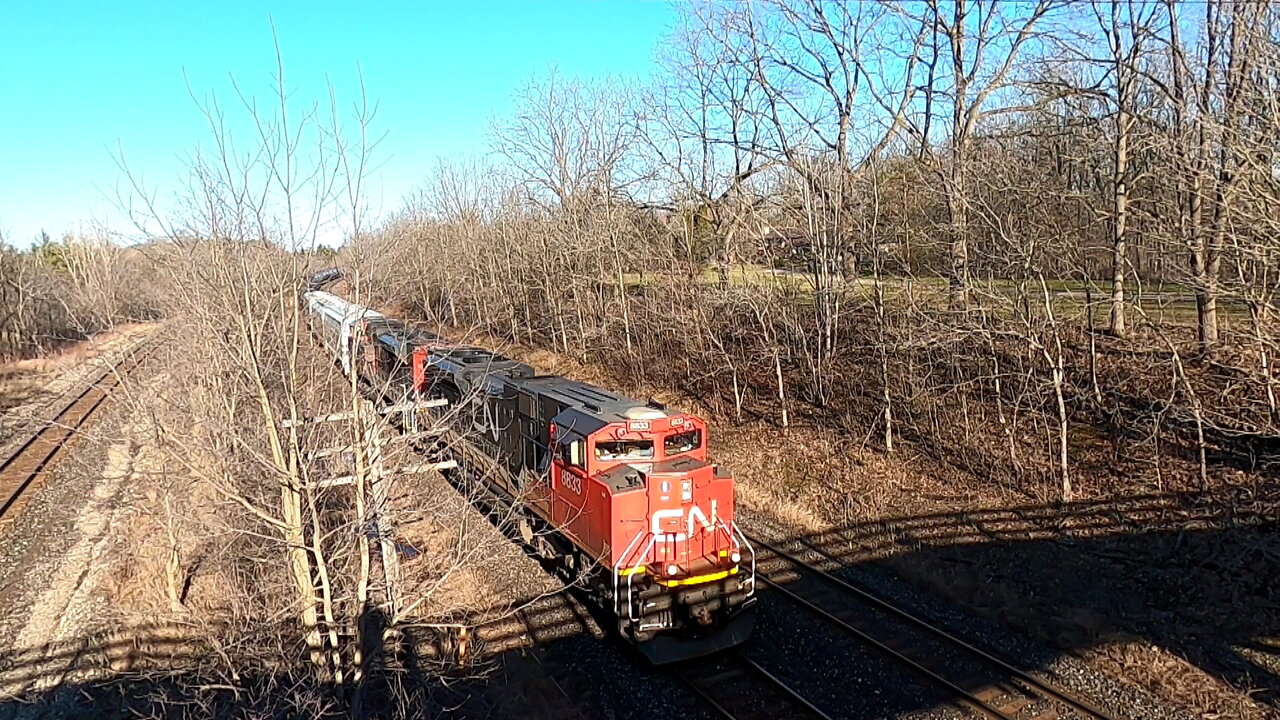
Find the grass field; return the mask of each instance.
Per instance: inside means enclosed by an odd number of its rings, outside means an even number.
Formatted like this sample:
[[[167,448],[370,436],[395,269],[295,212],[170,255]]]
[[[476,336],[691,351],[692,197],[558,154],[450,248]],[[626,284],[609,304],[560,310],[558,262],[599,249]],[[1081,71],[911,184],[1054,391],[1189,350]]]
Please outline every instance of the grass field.
[[[1141,311],[1131,310],[1132,322],[1144,315],[1157,325],[1192,326],[1196,321],[1195,299],[1191,287],[1175,283],[1143,284],[1139,293],[1137,284],[1126,287],[1128,303],[1137,303]],[[1087,313],[1092,306],[1094,325],[1106,325],[1112,282],[1101,279],[1090,286],[1079,280],[1054,279],[1044,281],[1057,320],[1087,322]],[[1035,316],[1044,316],[1043,290],[1038,279],[1030,279],[1021,284],[1016,279],[977,279],[971,283],[972,297],[976,306],[1000,316],[1015,317],[1020,310],[1020,291],[1027,294],[1025,308]],[[811,304],[816,290],[815,278],[809,272],[771,268],[756,264],[740,264],[727,269],[729,286],[741,288],[760,287],[784,291],[800,304]],[[888,303],[901,306],[910,305],[923,310],[947,311],[949,304],[947,279],[939,276],[884,276],[878,281]],[[846,302],[852,300],[872,304],[877,283],[874,277],[864,275],[853,278],[836,277],[832,290],[841,292]],[[622,278],[630,291],[687,282],[689,278],[665,273],[626,273]],[[1247,309],[1242,302],[1225,299],[1219,301],[1219,322],[1228,327],[1248,323]],[[717,268],[707,266],[693,280],[703,287],[717,287],[722,280]]]

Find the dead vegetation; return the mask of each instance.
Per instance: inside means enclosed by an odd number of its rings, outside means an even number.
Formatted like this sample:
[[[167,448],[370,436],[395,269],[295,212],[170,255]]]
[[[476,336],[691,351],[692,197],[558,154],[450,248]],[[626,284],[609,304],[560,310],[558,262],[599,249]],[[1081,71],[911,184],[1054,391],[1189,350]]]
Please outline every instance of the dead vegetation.
[[[404,628],[424,618],[458,614],[464,592],[474,602],[485,596],[484,581],[468,574],[488,548],[460,523],[433,517],[445,529],[413,548],[416,557],[399,568],[398,512],[433,506],[429,494],[441,490],[398,477],[405,462],[385,446],[404,443],[353,382],[346,382],[313,340],[298,298],[305,278],[318,264],[318,238],[335,215],[347,218],[345,232],[362,233],[361,170],[369,148],[360,144],[371,110],[357,110],[349,130],[337,129],[350,118],[306,112],[300,128],[284,122],[289,95],[281,86],[275,110],[253,111],[262,152],[246,157],[233,153],[214,104],[205,107],[221,156],[195,155],[184,206],[198,208],[187,215],[162,214],[139,184],[136,220],[152,242],[138,249],[107,248],[96,258],[144,258],[149,275],[135,276],[109,264],[101,277],[73,264],[71,287],[86,294],[111,319],[114,299],[135,283],[155,293],[166,321],[161,389],[119,397],[154,430],[121,478],[137,496],[112,536],[114,552],[84,559],[99,580],[89,584],[112,600],[93,637],[14,649],[23,677],[5,693],[57,712],[150,717],[417,716],[444,712],[432,697],[443,674],[476,672],[430,664]],[[290,132],[303,132],[322,146],[317,156],[281,140]],[[284,168],[306,161],[322,167],[297,185]],[[95,666],[74,678],[59,676],[58,666],[75,663]]]
[[[1275,696],[1255,689],[1277,675],[1197,655],[1189,640],[1160,630],[1181,624],[1264,655],[1279,626],[1274,607],[1256,601],[1274,579],[1274,545],[1256,529],[1276,517],[1274,483],[1280,427],[1275,384],[1277,258],[1280,13],[1268,2],[956,2],[940,3],[745,3],[690,6],[662,52],[663,72],[645,87],[549,75],[523,89],[518,112],[494,125],[491,159],[442,162],[397,216],[376,226],[364,213],[372,108],[362,99],[345,119],[308,108],[297,130],[286,125],[289,94],[281,78],[274,109],[259,109],[254,154],[197,153],[178,217],[147,204],[154,194],[136,185],[144,246],[126,249],[79,239],[38,251],[0,253],[0,356],[24,357],[124,320],[168,315],[178,338],[158,442],[170,458],[129,535],[142,552],[115,570],[113,592],[125,604],[120,633],[157,614],[199,637],[203,651],[111,665],[164,676],[146,712],[190,707],[195,715],[239,705],[257,714],[365,713],[375,697],[402,711],[429,692],[396,674],[408,649],[377,647],[400,620],[454,620],[487,591],[471,571],[478,549],[459,527],[412,511],[431,502],[426,485],[405,485],[396,500],[406,544],[432,553],[405,564],[414,618],[388,616],[361,484],[373,478],[364,423],[301,433],[295,421],[341,409],[360,417],[368,409],[314,351],[295,300],[301,277],[332,259],[316,242],[339,217],[351,298],[446,328],[455,339],[503,347],[541,368],[694,408],[715,419],[714,454],[738,473],[742,501],[804,532],[862,530],[876,537],[863,556],[1069,651],[1093,652],[1106,667],[1203,711],[1274,716]],[[1160,565],[1187,559],[1176,538],[1207,538],[1194,581],[1223,586],[1166,613],[1119,622],[1097,608],[1132,584],[1153,595],[1177,580]],[[973,525],[975,512],[1033,507],[1034,526],[1011,533]],[[1208,496],[1229,507],[1259,506],[1247,522],[1227,512],[1208,528],[1178,520]],[[1110,578],[1092,599],[1048,592],[1070,570],[1072,579]],[[1254,620],[1228,628],[1195,616],[1198,602],[1223,614],[1242,601]],[[1153,495],[1177,500],[1151,520],[1124,501]],[[340,443],[354,448],[343,468],[315,461],[313,452]],[[1097,506],[1108,508],[1107,541],[1080,530]],[[216,101],[202,106],[216,141],[226,132]],[[315,480],[349,474],[357,488],[320,488]],[[1231,554],[1258,559],[1252,580]],[[1115,572],[1113,554],[1138,559]]]
[[[82,382],[96,367],[95,362],[101,358],[109,358],[119,350],[137,341],[155,329],[156,323],[125,323],[99,333],[88,339],[70,344],[58,350],[31,358],[0,363],[0,413],[28,406],[43,409],[44,401],[56,396]],[[1,420],[0,425],[9,425]]]
[[[156,320],[160,313],[160,292],[158,272],[144,248],[119,246],[104,232],[84,237],[67,236],[56,242],[48,239],[23,251],[13,249],[0,234],[0,362],[45,357],[118,325]]]

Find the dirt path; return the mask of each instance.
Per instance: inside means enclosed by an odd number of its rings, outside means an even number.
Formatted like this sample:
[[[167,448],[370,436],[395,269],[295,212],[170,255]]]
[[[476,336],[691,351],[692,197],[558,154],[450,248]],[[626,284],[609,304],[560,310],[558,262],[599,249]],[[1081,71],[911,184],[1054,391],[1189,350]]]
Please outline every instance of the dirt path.
[[[116,361],[126,349],[153,333],[158,326],[151,324],[134,324],[109,331],[67,348],[53,356],[0,364],[0,457],[4,455],[15,445],[23,441],[34,429],[34,425],[44,418],[51,417],[61,396],[82,385],[98,371]]]

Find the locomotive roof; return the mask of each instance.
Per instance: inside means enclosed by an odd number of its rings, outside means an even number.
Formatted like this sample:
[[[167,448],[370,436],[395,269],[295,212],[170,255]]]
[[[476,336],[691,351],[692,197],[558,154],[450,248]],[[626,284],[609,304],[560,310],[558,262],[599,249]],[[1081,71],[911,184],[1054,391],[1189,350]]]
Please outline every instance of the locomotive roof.
[[[306,291],[303,296],[313,310],[322,312],[336,319],[352,320],[362,318],[386,318],[383,314],[371,309],[345,300],[337,295],[321,290]]]
[[[340,311],[354,309],[365,319],[371,334],[398,354],[413,346],[428,346],[436,364],[455,365],[457,370],[470,376],[474,382],[490,378],[500,378],[520,390],[551,398],[582,415],[573,423],[580,431],[591,432],[609,423],[665,416],[664,409],[586,383],[551,375],[537,376],[531,366],[503,356],[483,347],[462,345],[438,345],[442,338],[432,332],[412,327],[324,291],[312,291],[305,294],[317,304],[340,307]]]
[[[549,395],[568,405],[582,409],[606,422],[612,422],[629,419],[627,413],[638,407],[645,407],[644,403],[632,399],[589,384],[556,376],[542,376],[530,379],[537,387],[540,394]]]
[[[505,357],[485,348],[473,346],[446,346],[431,349],[437,362],[458,364],[459,369],[471,368],[488,378],[500,378],[518,390],[553,399],[580,414],[572,425],[580,432],[590,433],[607,424],[626,420],[651,419],[664,409],[586,383],[552,375],[536,375],[529,365]]]
[[[374,337],[375,341],[385,346],[400,356],[405,357],[417,346],[428,345],[439,340],[439,336],[424,329],[410,326],[400,320],[383,316],[367,319],[365,325],[370,334]]]
[[[508,381],[520,388],[538,395],[551,398],[568,407],[555,416],[559,426],[585,436],[593,433],[609,424],[634,420],[651,419],[668,416],[664,408],[643,402],[582,382],[551,375],[547,375]]]

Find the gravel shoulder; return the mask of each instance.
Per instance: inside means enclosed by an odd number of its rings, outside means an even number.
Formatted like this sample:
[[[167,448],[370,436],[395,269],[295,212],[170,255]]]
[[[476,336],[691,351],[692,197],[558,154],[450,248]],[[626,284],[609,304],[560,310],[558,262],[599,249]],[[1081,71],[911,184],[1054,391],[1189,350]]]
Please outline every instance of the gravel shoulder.
[[[866,562],[842,566],[834,573],[847,582],[942,629],[1038,678],[1070,692],[1118,718],[1161,720],[1191,720],[1197,715],[1177,707],[1134,685],[1121,682],[1085,663],[1078,656],[1049,647],[992,619],[969,612],[938,595],[921,589],[905,581],[887,562]],[[847,541],[842,542],[836,533],[799,533],[767,512],[753,511],[745,514],[743,521],[770,541],[816,565],[829,566],[829,556],[839,557],[850,549]]]
[[[36,713],[56,715],[57,701],[45,696],[52,689],[84,678],[86,654],[110,619],[111,599],[103,594],[104,581],[109,577],[111,564],[107,559],[117,534],[126,526],[132,500],[162,459],[149,445],[154,434],[147,417],[133,412],[131,404],[114,395],[76,438],[68,452],[58,458],[46,478],[16,517],[7,518],[3,530],[6,540],[0,555],[0,657],[0,717],[28,717]],[[150,393],[158,379],[146,364],[121,385],[121,392]],[[17,698],[39,698],[41,702],[33,706],[5,701]]]

